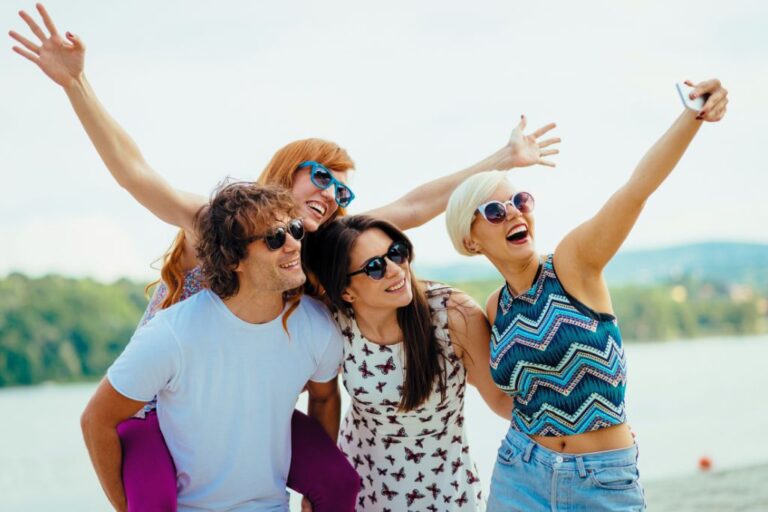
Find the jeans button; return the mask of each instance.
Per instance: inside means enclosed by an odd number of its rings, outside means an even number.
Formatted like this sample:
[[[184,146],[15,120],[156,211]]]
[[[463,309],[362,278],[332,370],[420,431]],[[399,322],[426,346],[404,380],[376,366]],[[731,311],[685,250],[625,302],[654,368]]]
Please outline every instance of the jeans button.
[[[557,456],[555,460],[558,464],[563,462],[564,460],[562,456]]]

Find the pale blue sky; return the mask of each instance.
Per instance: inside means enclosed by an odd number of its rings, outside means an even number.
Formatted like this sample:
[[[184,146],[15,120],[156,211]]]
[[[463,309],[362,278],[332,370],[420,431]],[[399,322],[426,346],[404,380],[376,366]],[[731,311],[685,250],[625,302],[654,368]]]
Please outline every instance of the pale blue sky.
[[[528,115],[531,129],[554,119],[563,140],[557,169],[535,168],[511,173],[512,180],[537,196],[538,247],[550,250],[567,231],[594,213],[631,172],[635,163],[682,110],[673,83],[719,76],[730,91],[729,113],[723,123],[705,126],[674,174],[651,200],[625,247],[640,248],[711,239],[768,241],[765,163],[760,153],[768,110],[768,4],[757,2],[582,1],[578,2],[256,2],[182,2],[53,0],[46,3],[59,28],[79,34],[88,46],[85,71],[104,104],[138,142],[149,162],[178,187],[205,194],[223,177],[255,178],[277,148],[297,138],[316,136],[332,139],[347,149],[358,164],[353,186],[358,197],[352,212],[382,205],[420,183],[475,162],[501,146],[522,112]],[[0,58],[0,162],[4,188],[0,205],[0,276],[13,269],[38,274],[51,271],[109,279],[123,275],[145,278],[155,275],[148,264],[165,250],[176,230],[157,221],[112,181],[79,125],[62,91],[35,67],[9,50],[13,41],[9,37]],[[421,262],[459,261],[449,244],[441,218],[411,233]],[[4,29],[24,30],[17,9],[35,10],[33,4],[4,1],[0,16]]]

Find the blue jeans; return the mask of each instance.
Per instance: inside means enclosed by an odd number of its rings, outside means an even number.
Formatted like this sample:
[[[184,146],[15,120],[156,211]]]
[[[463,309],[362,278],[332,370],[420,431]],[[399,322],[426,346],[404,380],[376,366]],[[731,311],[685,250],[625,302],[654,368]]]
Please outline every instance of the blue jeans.
[[[645,510],[644,492],[639,482],[639,475],[636,464],[638,451],[636,445],[623,449],[575,455],[559,453],[542,446],[521,433],[510,429],[500,447],[492,478],[487,512],[535,511],[558,512],[638,511]]]

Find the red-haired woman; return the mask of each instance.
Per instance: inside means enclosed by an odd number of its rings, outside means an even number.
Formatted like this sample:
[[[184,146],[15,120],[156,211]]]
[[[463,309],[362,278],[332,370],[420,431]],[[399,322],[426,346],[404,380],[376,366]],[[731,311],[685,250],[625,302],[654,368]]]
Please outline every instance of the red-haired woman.
[[[115,122],[98,101],[84,74],[85,46],[80,38],[68,32],[61,36],[43,6],[38,3],[37,8],[46,28],[47,33],[25,11],[19,13],[39,41],[32,41],[13,31],[10,36],[21,44],[13,50],[35,64],[65,91],[75,112],[103,161],[117,182],[158,218],[181,229],[164,260],[160,281],[142,322],[146,322],[160,308],[167,307],[192,295],[204,286],[194,251],[196,236],[193,220],[196,212],[207,202],[204,197],[175,189],[150,167],[129,135]],[[304,215],[305,228],[310,232],[342,214],[355,195],[346,184],[354,165],[346,151],[334,143],[318,139],[294,141],[278,151],[257,180],[261,184],[279,184],[291,189]],[[338,418],[321,418],[322,427],[316,421],[297,411],[292,422],[293,451],[287,485],[307,497],[316,511],[353,509],[359,482],[357,475],[323,430],[334,439],[338,430]],[[482,171],[534,165],[555,166],[544,158],[559,151],[547,147],[560,141],[556,138],[537,140],[554,127],[552,123],[524,136],[525,122],[523,118],[504,147],[471,167],[417,187],[394,202],[366,213],[390,222],[404,230],[424,224],[444,210],[450,193],[467,177]],[[128,421],[119,427],[124,446],[123,477],[129,510],[175,510],[175,473],[153,413],[149,412],[144,421]],[[333,397],[309,397],[311,412],[313,400],[341,400],[338,394]]]

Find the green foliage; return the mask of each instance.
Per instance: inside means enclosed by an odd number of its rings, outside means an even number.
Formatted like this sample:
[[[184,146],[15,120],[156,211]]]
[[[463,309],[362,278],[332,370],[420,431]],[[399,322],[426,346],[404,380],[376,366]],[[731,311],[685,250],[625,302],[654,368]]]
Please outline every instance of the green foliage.
[[[87,279],[71,279],[55,276],[32,279],[19,274],[12,274],[0,281],[0,386],[31,384],[48,380],[71,381],[101,376],[129,340],[146,305],[142,286],[123,279],[109,286]]]
[[[686,278],[680,281],[650,286],[631,285],[612,288],[611,293],[615,313],[625,340],[664,340],[719,335],[742,335],[766,332],[765,323],[758,312],[762,297],[756,294],[740,300],[734,300],[730,297],[731,287],[721,284],[699,282],[691,278]],[[451,283],[456,287],[468,293],[484,307],[489,294],[504,283],[500,280],[482,280]]]
[[[143,286],[124,279],[108,285],[88,279],[72,279],[54,276],[33,279],[20,274],[12,274],[0,281],[0,386],[32,384],[50,380],[61,382],[99,378],[119,354],[132,335],[146,305]],[[736,335],[766,332],[768,325],[765,315],[767,300],[751,288],[742,286],[735,295],[733,286],[710,281],[702,281],[689,275],[668,282],[652,285],[636,285],[616,287],[611,290],[615,310],[625,340],[662,340],[714,335]],[[488,295],[503,283],[500,279],[450,281],[457,287],[465,291],[484,306]]]

